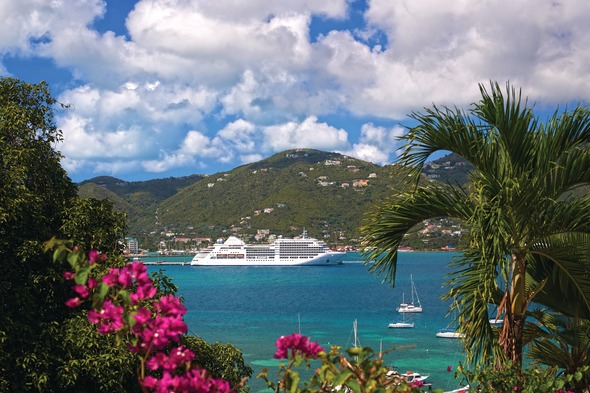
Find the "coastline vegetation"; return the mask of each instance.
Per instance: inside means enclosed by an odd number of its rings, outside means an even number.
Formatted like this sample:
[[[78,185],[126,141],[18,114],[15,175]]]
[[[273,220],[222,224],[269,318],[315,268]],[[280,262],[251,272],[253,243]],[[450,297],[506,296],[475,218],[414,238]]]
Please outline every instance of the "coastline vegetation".
[[[588,358],[579,354],[588,354],[588,330],[590,315],[590,195],[572,193],[590,182],[590,110],[580,106],[570,112],[556,113],[544,123],[536,118],[519,91],[507,83],[505,93],[497,83],[492,82],[489,90],[480,84],[481,99],[467,110],[434,106],[411,116],[418,123],[402,138],[406,141],[400,160],[417,179],[428,157],[436,151],[450,151],[466,159],[474,168],[468,188],[450,184],[436,186],[416,184],[407,191],[385,202],[368,217],[364,230],[368,245],[374,247],[368,257],[376,262],[370,269],[383,276],[392,286],[395,282],[397,251],[405,233],[422,220],[440,217],[454,217],[466,223],[469,229],[467,249],[452,264],[454,270],[446,284],[449,290],[445,298],[453,300],[453,309],[457,311],[456,322],[460,332],[464,334],[468,365],[506,369],[515,375],[522,375],[523,353],[528,344],[535,363],[558,367],[571,375],[584,368],[583,378],[571,385],[579,391],[589,385]],[[503,318],[502,328],[496,329],[489,322],[489,318]]]
[[[363,230],[372,252],[373,270],[394,285],[397,251],[405,233],[426,218],[455,217],[469,225],[468,247],[454,263],[455,270],[447,283],[469,355],[459,372],[482,392],[512,391],[565,393],[589,390],[590,265],[590,197],[575,188],[590,182],[590,113],[584,107],[555,115],[546,123],[539,122],[521,101],[520,93],[507,84],[506,96],[494,82],[490,92],[481,86],[482,100],[469,111],[437,107],[413,115],[419,125],[408,131],[402,161],[414,180],[402,195],[394,195],[370,214]],[[61,155],[54,148],[63,138],[53,121],[54,100],[46,83],[33,85],[11,78],[0,78],[0,260],[4,267],[0,285],[0,391],[44,392],[249,391],[246,381],[253,371],[244,363],[241,352],[230,344],[210,344],[187,336],[181,317],[185,310],[172,282],[160,272],[149,277],[141,263],[128,264],[122,253],[127,218],[110,201],[77,197],[77,188],[60,165]],[[277,339],[277,357],[288,360],[288,365],[281,365],[277,384],[260,375],[275,392],[416,392],[419,387],[391,377],[369,347],[327,351],[298,334]],[[436,150],[453,151],[475,166],[469,187],[419,182],[421,169],[428,157]],[[293,367],[317,367],[316,373],[304,382]],[[490,308],[505,320],[499,330],[489,324]],[[523,366],[524,353],[534,359]],[[47,254],[45,244],[55,253]]]

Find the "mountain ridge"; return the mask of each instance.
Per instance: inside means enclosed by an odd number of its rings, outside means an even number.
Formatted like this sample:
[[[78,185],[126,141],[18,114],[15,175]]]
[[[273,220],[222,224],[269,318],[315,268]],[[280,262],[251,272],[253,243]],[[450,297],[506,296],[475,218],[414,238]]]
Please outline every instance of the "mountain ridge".
[[[153,245],[163,233],[174,233],[177,238],[215,238],[234,231],[247,239],[255,238],[259,230],[286,236],[296,236],[305,228],[312,236],[332,241],[358,241],[359,229],[367,211],[405,186],[407,171],[398,164],[382,166],[341,154],[311,149],[294,149],[278,153],[266,159],[212,175],[194,175],[181,178],[158,179],[141,182],[127,182],[113,177],[101,176],[80,183],[79,196],[112,199],[117,209],[127,212],[129,219],[129,235]],[[436,181],[426,179],[438,170],[449,172],[439,165],[434,172],[426,173],[422,181]]]

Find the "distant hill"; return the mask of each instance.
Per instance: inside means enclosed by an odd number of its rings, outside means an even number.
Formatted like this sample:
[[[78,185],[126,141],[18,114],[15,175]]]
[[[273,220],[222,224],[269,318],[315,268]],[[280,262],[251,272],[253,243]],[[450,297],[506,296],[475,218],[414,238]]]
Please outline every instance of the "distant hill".
[[[210,176],[196,175],[180,178],[159,179],[141,182],[127,182],[111,177],[99,177],[82,182],[79,187],[81,196],[112,200],[117,208],[127,213],[129,218],[128,234],[156,244],[162,237],[161,232],[174,233],[175,238],[219,237],[233,231],[250,240],[261,230],[286,236],[299,235],[305,228],[312,236],[325,239],[329,243],[353,243],[359,238],[359,228],[367,212],[376,204],[395,194],[406,184],[407,174],[399,165],[380,166],[344,155],[309,149],[296,149],[279,153],[263,160]],[[448,156],[428,164],[422,181],[427,182],[427,176],[437,180],[466,181],[465,167],[458,158]]]
[[[101,199],[107,198],[113,202],[116,209],[127,214],[129,227],[128,231],[130,236],[137,236],[149,229],[148,233],[159,229],[156,224],[156,213],[160,203],[179,192],[179,190],[205,178],[203,175],[193,175],[184,177],[157,179],[146,181],[129,182],[109,176],[100,176],[79,183],[79,195],[83,197]]]
[[[217,174],[185,188],[161,204],[158,215],[161,225],[182,233],[212,235],[231,230],[254,236],[258,229],[267,229],[276,234],[291,236],[300,234],[305,227],[312,236],[349,239],[358,237],[358,229],[364,214],[373,204],[386,198],[393,193],[404,178],[397,166],[381,167],[368,162],[334,153],[306,149],[282,152],[262,161],[242,166],[228,172]]]
[[[452,153],[438,159],[428,162],[424,165],[423,172],[428,178],[447,183],[465,185],[469,180],[469,174],[474,168],[472,165],[460,156],[454,153]]]

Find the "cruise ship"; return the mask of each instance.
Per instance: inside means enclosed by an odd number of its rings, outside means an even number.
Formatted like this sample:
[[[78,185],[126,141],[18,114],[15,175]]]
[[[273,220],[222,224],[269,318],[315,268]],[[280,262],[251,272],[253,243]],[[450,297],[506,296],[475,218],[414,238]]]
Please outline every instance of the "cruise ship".
[[[198,266],[285,266],[308,265],[334,265],[341,264],[345,252],[332,251],[323,241],[308,237],[305,231],[300,238],[289,239],[280,237],[271,244],[247,244],[235,235],[230,236],[227,240],[220,239],[213,245],[198,252],[191,261],[191,265]]]

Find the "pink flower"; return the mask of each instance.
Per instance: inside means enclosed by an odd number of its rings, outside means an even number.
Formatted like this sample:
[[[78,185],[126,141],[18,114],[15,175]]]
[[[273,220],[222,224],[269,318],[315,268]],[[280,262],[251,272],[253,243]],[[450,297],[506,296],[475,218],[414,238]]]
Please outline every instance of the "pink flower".
[[[207,393],[211,392],[224,393],[229,393],[231,390],[229,383],[225,380],[208,377],[204,369],[192,369],[179,377],[178,382],[179,382],[178,391],[186,392]]]
[[[316,342],[310,342],[308,338],[296,333],[294,333],[289,336],[281,336],[276,342],[277,350],[273,358],[282,359],[287,358],[289,349],[291,349],[294,355],[297,354],[301,354],[309,358],[317,358],[318,353],[325,350]]]
[[[96,278],[89,278],[87,282],[87,285],[89,289],[92,289],[97,287],[97,282]]]
[[[450,372],[452,371],[452,366],[450,365],[447,367],[447,371]]]
[[[129,287],[133,285],[133,279],[131,274],[127,268],[122,268],[119,273],[118,279],[118,283],[123,287]]]
[[[178,348],[171,350],[170,354],[167,355],[161,352],[157,353],[148,360],[146,364],[147,368],[151,370],[156,370],[160,368],[167,371],[172,372],[178,367],[184,364],[189,363],[194,359],[194,353],[188,349],[184,349],[181,345]]]
[[[155,377],[151,376],[147,376],[139,383],[144,387],[145,387],[149,389],[154,389],[156,386],[158,382],[158,381]]]
[[[101,311],[89,310],[87,317],[90,322],[99,325],[98,329],[98,333],[102,334],[106,334],[115,332],[124,326],[125,324],[123,320],[123,307],[113,304],[111,300],[107,300],[103,303],[103,307]]]
[[[410,385],[411,388],[419,388],[423,386],[424,384],[424,382],[422,381],[413,381]]]
[[[138,325],[142,325],[146,323],[151,317],[152,315],[150,311],[144,307],[141,307],[133,317]]]
[[[84,285],[76,285],[74,286],[73,287],[74,291],[82,298],[84,298],[88,297],[89,293],[88,288]]]
[[[102,282],[109,286],[109,287],[113,287],[118,281],[119,271],[119,269],[114,268],[110,268],[108,273],[102,277]]]
[[[80,300],[82,300],[78,297],[75,297],[70,299],[65,302],[66,306],[70,308],[74,308],[80,305]]]
[[[172,295],[168,295],[163,297],[158,301],[154,302],[154,306],[159,312],[159,314],[174,316],[181,316],[185,314],[187,310],[185,306],[183,306],[178,298]]]
[[[66,270],[63,274],[63,277],[67,280],[71,280],[75,278],[75,273],[67,271]]]
[[[99,252],[96,250],[90,250],[88,253],[88,264],[91,265],[98,261],[99,257]]]

